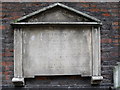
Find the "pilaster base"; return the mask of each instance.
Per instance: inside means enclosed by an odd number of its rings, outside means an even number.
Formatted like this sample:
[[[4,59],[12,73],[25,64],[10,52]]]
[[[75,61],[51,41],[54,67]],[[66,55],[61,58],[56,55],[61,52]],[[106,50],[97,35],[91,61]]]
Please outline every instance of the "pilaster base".
[[[91,79],[91,84],[99,84],[103,79],[103,77],[101,76],[92,76]]]
[[[16,77],[18,78],[14,77],[12,80],[12,82],[13,82],[15,86],[24,86],[24,78],[20,78]]]

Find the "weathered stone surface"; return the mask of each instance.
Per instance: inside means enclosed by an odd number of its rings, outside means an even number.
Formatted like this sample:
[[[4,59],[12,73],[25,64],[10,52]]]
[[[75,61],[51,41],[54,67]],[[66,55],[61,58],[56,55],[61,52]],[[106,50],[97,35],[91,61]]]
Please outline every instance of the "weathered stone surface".
[[[119,62],[117,66],[115,66],[114,71],[114,87],[117,88],[118,88],[118,90],[120,89],[120,64]]]
[[[91,71],[92,66],[91,65],[92,61],[91,46],[91,29],[90,27],[74,26],[75,27],[67,26],[43,26],[39,27],[29,28],[28,27],[23,29],[23,60],[24,76],[27,77],[33,76],[36,75],[81,75],[91,76],[92,74],[92,69]]]
[[[84,18],[84,17],[79,15],[75,13],[65,9],[58,6],[56,7],[51,9],[43,12],[37,15],[32,16],[31,18],[27,18],[27,19],[23,21],[28,22],[48,22],[46,21],[53,22],[72,22],[70,21],[74,22],[78,22],[82,21],[80,22],[86,21],[87,22],[91,20]]]
[[[29,14],[25,16],[20,18],[14,23],[11,24],[15,26],[14,28],[18,28],[15,30],[14,37],[14,42],[15,54],[14,52],[15,57],[15,61],[14,78],[18,78],[16,79],[19,80],[19,78],[28,78],[37,76],[68,75],[77,75],[93,77],[96,76],[97,78],[102,76],[101,75],[100,64],[101,64],[100,59],[100,29],[98,25],[101,25],[101,21],[89,15],[76,10],[63,4],[59,3],[56,3],[49,6]],[[99,82],[98,78],[97,81]]]

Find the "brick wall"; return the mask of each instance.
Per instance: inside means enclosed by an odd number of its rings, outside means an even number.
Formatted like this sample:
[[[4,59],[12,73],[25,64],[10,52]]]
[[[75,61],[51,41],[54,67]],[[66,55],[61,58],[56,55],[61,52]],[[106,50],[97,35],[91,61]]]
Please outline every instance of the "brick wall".
[[[26,79],[26,87],[37,86],[61,86],[88,87],[109,87],[113,86],[113,69],[117,62],[120,61],[118,58],[119,56],[119,47],[118,49],[120,37],[118,30],[120,29],[118,20],[120,20],[118,11],[119,9],[119,3],[117,2],[76,2],[72,3],[68,2],[63,2],[63,4],[67,5],[85,13],[97,18],[101,20],[103,24],[101,28],[101,59],[102,65],[101,69],[102,71],[102,75],[104,78],[104,79],[100,84],[100,85],[95,86],[91,86],[90,82],[90,78],[83,78],[79,76],[68,76],[48,77],[37,77],[33,79]],[[13,77],[14,62],[13,59],[14,58],[13,53],[13,30],[10,24],[10,22],[18,18],[28,14],[42,8],[51,4],[52,4],[52,2],[46,3],[37,2],[25,3],[15,3],[13,2],[9,3],[5,2],[7,3],[2,3],[2,25],[0,25],[0,29],[2,29],[2,35],[3,33],[2,42],[2,62],[0,62],[0,64],[2,67],[2,82],[3,86],[7,86],[7,87],[11,86],[13,87],[11,80]]]

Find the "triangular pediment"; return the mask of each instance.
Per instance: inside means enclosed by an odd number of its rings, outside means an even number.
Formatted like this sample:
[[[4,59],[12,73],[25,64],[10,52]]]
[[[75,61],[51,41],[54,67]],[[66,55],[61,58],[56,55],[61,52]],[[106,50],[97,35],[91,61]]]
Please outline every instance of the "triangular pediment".
[[[99,22],[101,21],[91,16],[79,11],[67,6],[60,3],[56,3],[54,4],[53,4],[49,6],[34,12],[22,17],[17,20],[17,22]]]

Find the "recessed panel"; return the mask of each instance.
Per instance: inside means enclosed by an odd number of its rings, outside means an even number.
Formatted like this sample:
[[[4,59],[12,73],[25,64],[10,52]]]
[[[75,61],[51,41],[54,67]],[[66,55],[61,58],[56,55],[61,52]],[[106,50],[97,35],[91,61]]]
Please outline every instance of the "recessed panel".
[[[90,27],[74,26],[61,26],[57,25],[59,26],[38,26],[33,28],[26,27],[28,28],[24,28],[23,33],[23,64],[24,76],[27,77],[37,76],[52,75],[81,75],[90,76],[92,72],[91,67],[92,61],[91,52],[91,29]]]

